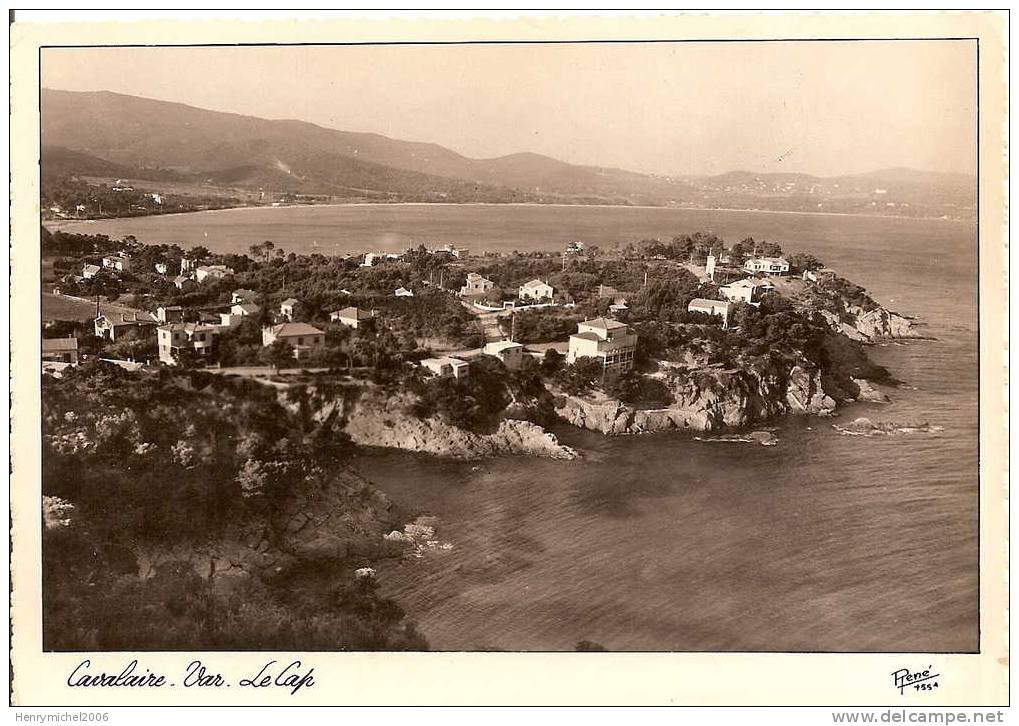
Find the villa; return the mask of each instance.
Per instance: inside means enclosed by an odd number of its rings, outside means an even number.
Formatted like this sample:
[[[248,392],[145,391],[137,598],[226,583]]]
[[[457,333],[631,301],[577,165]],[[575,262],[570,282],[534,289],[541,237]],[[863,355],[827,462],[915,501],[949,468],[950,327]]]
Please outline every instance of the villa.
[[[112,342],[134,329],[145,328],[154,326],[158,323],[154,317],[146,313],[121,313],[116,315],[111,314],[102,314],[94,319],[94,329],[96,337],[107,339]]]
[[[475,272],[467,273],[465,285],[461,287],[459,294],[462,297],[467,296],[482,295],[491,291],[494,287],[494,282]]]
[[[324,332],[306,323],[298,323],[288,322],[273,326],[265,327],[262,332],[263,346],[269,346],[278,341],[282,341],[288,344],[293,349],[294,357],[298,359],[316,349],[324,346],[325,338]]]
[[[693,312],[702,313],[713,316],[718,316],[722,318],[722,327],[727,329],[729,316],[731,313],[734,305],[728,301],[713,300],[700,298],[695,298],[688,304],[688,312],[695,313]]]
[[[258,295],[254,290],[240,288],[242,289],[237,289],[232,292],[231,303],[248,303],[253,302],[257,299]]]
[[[235,316],[246,317],[257,315],[261,309],[258,305],[252,302],[237,302],[231,306],[230,313]]]
[[[296,309],[300,302],[294,298],[289,298],[281,302],[280,307],[280,315],[288,320],[292,321],[294,318]]]
[[[753,278],[747,278],[719,287],[719,292],[730,302],[742,302],[753,304],[758,302],[764,293],[771,291],[775,288],[769,281]]]
[[[812,270],[804,270],[802,274],[802,278],[804,281],[821,282],[831,281],[836,275],[835,271],[829,268],[824,267]]]
[[[524,356],[524,346],[519,343],[511,341],[498,341],[487,343],[482,350],[483,354],[492,356],[498,358],[508,368],[512,370],[518,369],[522,364]]]
[[[744,266],[744,270],[751,273],[762,273],[780,275],[788,274],[790,268],[790,264],[785,258],[779,257],[754,257],[745,261]]]
[[[608,318],[600,317],[578,323],[578,332],[570,336],[567,357],[567,363],[575,363],[578,359],[587,357],[599,359],[604,369],[622,371],[632,368],[636,348],[637,336],[627,324]]]
[[[173,305],[169,306],[161,306],[157,308],[156,315],[156,320],[160,323],[171,323],[183,321],[183,308],[178,305]]]
[[[131,259],[128,255],[122,253],[109,255],[102,257],[102,267],[110,269],[114,269],[121,272],[130,271]]]
[[[234,270],[224,265],[198,266],[194,272],[195,279],[200,283],[209,278],[216,279],[221,279],[234,274]]]
[[[427,370],[436,377],[452,377],[456,379],[461,379],[467,377],[469,373],[469,363],[461,359],[450,357],[442,357],[438,358],[429,358],[421,360],[419,365]]]
[[[373,311],[363,310],[356,307],[348,307],[337,311],[330,313],[330,321],[339,323],[354,329],[358,328],[360,324],[366,321],[371,320],[375,317]]]
[[[554,288],[547,283],[537,279],[533,279],[520,287],[518,291],[519,298],[523,300],[532,300],[553,299]]]
[[[82,270],[82,277],[85,279],[90,279],[96,276],[100,272],[102,268],[100,266],[92,264],[84,264]]]
[[[157,330],[157,338],[160,361],[169,365],[175,365],[179,363],[182,352],[186,350],[199,358],[206,358],[215,345],[216,337],[221,331],[220,326],[195,323],[182,323],[178,322],[159,326]]]

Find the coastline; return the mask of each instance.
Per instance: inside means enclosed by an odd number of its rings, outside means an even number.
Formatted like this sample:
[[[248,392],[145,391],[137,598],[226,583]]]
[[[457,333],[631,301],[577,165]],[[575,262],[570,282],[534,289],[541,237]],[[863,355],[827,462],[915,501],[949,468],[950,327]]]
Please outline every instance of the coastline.
[[[248,210],[265,210],[303,208],[403,207],[472,207],[575,208],[586,207],[604,209],[665,210],[673,211],[740,213],[832,217],[849,217],[869,219],[890,219],[963,223],[975,224],[977,220],[954,217],[909,216],[905,215],[753,209],[749,208],[669,206],[663,205],[585,204],[518,202],[495,203],[490,202],[338,202],[317,204],[280,204],[276,206],[253,205],[226,207],[215,209],[120,217],[106,217],[90,219],[41,219],[42,226],[49,224],[53,230],[63,231],[62,226],[72,224],[85,224],[95,222],[118,222],[142,218],[192,216],[204,214]]]

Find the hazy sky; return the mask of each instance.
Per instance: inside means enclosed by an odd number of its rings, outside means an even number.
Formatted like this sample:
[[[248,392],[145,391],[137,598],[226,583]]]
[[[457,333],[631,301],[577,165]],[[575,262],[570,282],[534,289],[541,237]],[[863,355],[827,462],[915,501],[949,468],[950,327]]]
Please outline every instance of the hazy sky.
[[[344,130],[376,132],[400,139],[435,142],[471,157],[489,157],[529,150],[575,163],[604,165],[660,174],[705,174],[734,170],[795,171],[832,175],[896,166],[975,173],[975,43],[971,41],[834,42],[412,46],[48,49],[43,54],[43,86],[71,90],[107,90],[269,118],[294,118]]]

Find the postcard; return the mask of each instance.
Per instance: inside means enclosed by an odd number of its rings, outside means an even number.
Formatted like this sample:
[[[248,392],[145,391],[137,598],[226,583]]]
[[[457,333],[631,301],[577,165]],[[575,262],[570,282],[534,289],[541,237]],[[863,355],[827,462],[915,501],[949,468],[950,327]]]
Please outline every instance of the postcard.
[[[1006,151],[1007,17],[999,13],[849,13],[321,20],[295,13],[293,21],[14,22],[11,28],[12,706],[166,705],[634,704],[937,708],[1006,706],[1007,687]]]

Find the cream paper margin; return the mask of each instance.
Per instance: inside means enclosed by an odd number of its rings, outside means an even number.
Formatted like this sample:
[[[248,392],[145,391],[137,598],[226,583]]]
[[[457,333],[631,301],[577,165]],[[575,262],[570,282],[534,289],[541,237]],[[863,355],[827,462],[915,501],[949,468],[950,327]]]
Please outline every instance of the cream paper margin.
[[[1002,705],[1007,703],[1007,386],[1007,273],[1005,248],[1007,15],[986,13],[826,13],[806,14],[681,15],[631,18],[582,17],[454,20],[372,19],[44,24],[13,24],[10,35],[12,208],[11,310],[12,418],[12,628],[13,704],[25,706],[197,705],[600,704],[893,706]],[[824,38],[980,37],[980,294],[981,428],[980,569],[981,638],[980,655],[612,653],[597,654],[439,653],[316,653],[298,657],[315,671],[316,685],[291,697],[287,690],[197,689],[71,689],[65,678],[87,654],[95,667],[118,671],[135,656],[144,667],[177,676],[196,657],[234,681],[254,674],[268,659],[288,657],[255,653],[181,653],[85,654],[41,652],[41,571],[39,310],[38,50],[40,45],[345,42],[377,41]],[[891,685],[890,672],[905,666],[916,670],[932,665],[942,675],[938,692],[900,695]]]

